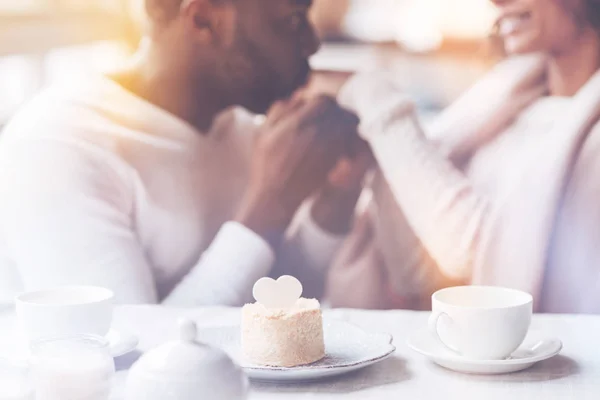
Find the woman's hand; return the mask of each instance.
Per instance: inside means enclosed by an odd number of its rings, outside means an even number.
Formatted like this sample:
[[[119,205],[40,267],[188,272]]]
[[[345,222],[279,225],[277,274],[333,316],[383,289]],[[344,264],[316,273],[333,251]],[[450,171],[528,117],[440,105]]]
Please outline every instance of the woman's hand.
[[[397,82],[390,74],[383,71],[381,72],[375,72],[358,74],[351,78],[341,89],[338,95],[338,101],[341,106],[355,113],[361,121],[361,129],[359,131],[362,137],[368,140],[370,132],[374,129],[367,129],[370,125],[383,123],[390,118],[396,117],[414,112],[414,105],[408,96],[404,94]]]

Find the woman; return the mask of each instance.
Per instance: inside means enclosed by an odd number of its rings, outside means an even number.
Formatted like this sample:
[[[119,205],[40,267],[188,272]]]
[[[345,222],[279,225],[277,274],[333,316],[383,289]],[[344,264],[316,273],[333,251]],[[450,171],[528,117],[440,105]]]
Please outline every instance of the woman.
[[[600,0],[493,0],[500,12],[497,28],[509,57],[423,131],[415,119],[412,103],[381,76],[356,76],[341,90],[340,102],[361,116],[361,133],[371,146],[382,172],[373,183],[373,202],[354,230],[331,273],[329,297],[333,306],[395,307],[424,308],[432,291],[444,286],[469,283],[509,286],[532,292],[536,310],[543,312],[600,313],[600,89]]]

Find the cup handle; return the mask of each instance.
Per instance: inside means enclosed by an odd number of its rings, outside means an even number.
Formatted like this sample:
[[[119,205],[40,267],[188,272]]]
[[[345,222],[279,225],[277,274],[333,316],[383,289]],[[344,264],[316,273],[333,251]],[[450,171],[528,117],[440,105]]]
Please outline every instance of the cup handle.
[[[443,341],[439,335],[438,330],[438,325],[439,319],[443,317],[448,319],[453,324],[453,320],[446,312],[433,312],[429,319],[428,324],[428,329],[430,333],[434,338],[441,346],[458,355],[461,353],[456,349],[448,345]]]

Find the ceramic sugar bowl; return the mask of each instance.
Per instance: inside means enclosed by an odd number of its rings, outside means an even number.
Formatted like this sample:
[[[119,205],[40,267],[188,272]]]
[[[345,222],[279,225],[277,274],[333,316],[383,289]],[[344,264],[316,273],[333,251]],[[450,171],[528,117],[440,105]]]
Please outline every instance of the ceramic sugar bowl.
[[[203,399],[220,400],[247,400],[248,388],[248,381],[242,370],[222,351],[196,341],[197,328],[193,321],[180,321],[180,335],[179,340],[168,342],[148,352],[143,356],[132,366],[127,380],[125,396],[125,400],[199,400]]]

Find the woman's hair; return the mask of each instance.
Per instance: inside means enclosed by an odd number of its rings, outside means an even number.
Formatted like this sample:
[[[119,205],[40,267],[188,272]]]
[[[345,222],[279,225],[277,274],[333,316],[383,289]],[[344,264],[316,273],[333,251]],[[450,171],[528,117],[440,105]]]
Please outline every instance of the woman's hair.
[[[581,26],[588,25],[600,33],[600,0],[559,0],[559,2],[565,11],[566,12],[571,14]]]
[[[590,25],[600,33],[600,0],[583,0],[583,11],[584,15],[582,17],[587,20]]]

